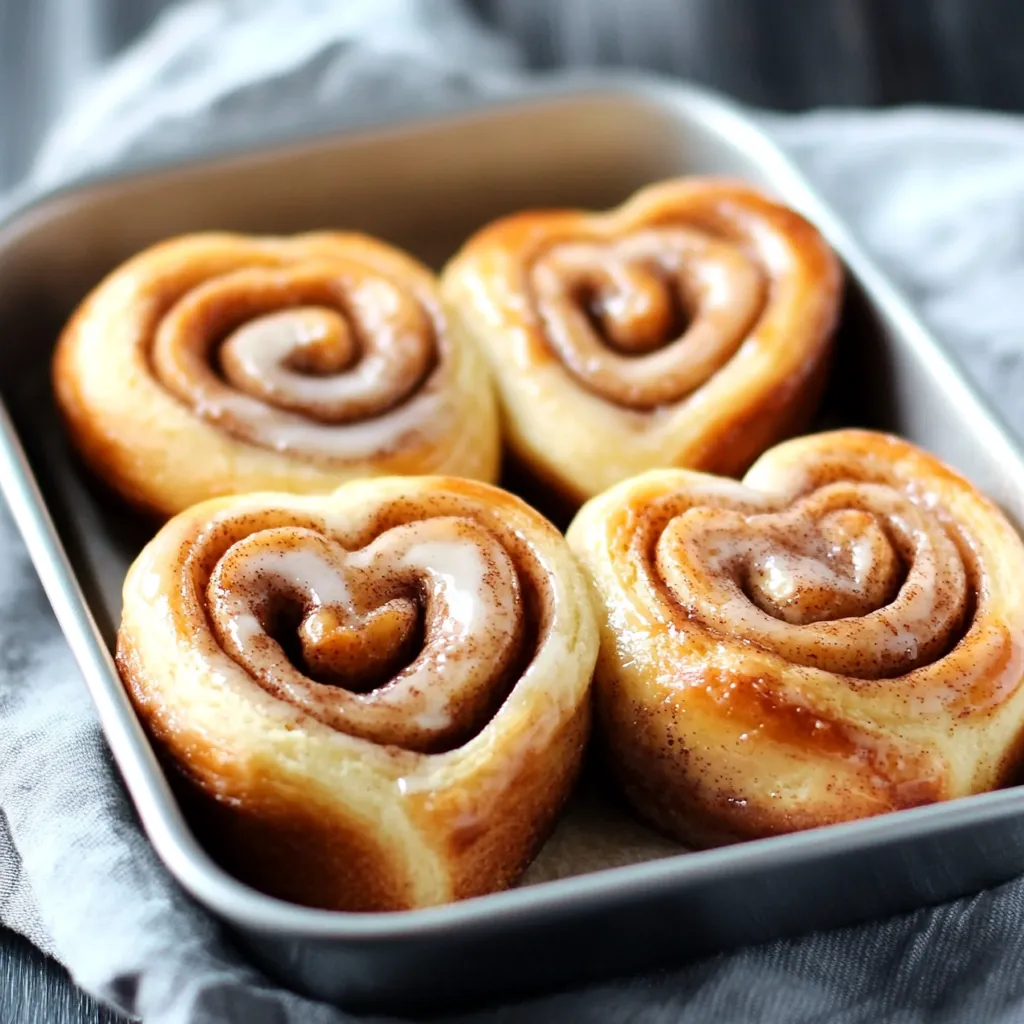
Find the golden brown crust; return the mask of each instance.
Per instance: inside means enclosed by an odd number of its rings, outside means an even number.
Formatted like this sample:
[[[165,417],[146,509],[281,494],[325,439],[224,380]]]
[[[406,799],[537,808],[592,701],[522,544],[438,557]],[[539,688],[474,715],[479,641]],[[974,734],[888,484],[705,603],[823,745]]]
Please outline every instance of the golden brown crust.
[[[740,473],[768,446],[806,426],[821,396],[841,294],[840,263],[816,229],[803,218],[747,186],[724,180],[696,178],[665,182],[640,191],[618,209],[602,214],[563,210],[521,213],[495,222],[473,236],[442,273],[442,292],[455,333],[479,344],[489,360],[498,385],[506,436],[515,457],[554,489],[559,500],[578,503],[617,482],[649,468],[676,465],[727,474]]]
[[[165,516],[212,496],[273,489],[323,494],[349,478],[371,475],[448,473],[493,481],[498,471],[499,443],[495,405],[486,364],[472,346],[460,345],[451,335],[432,274],[414,259],[370,237],[349,233],[321,233],[279,238],[207,233],[181,237],[152,247],[115,269],[83,302],[63,331],[53,361],[53,384],[73,442],[91,468],[134,506]]]
[[[447,820],[444,826],[448,831],[448,856],[453,867],[452,890],[454,899],[462,899],[509,887],[516,882],[535,857],[554,826],[557,815],[579,774],[591,725],[591,703],[584,699],[575,711],[553,734],[545,757],[523,759],[516,767],[514,777],[506,787],[506,799],[492,821],[460,822],[461,812],[458,799],[439,800],[421,797],[411,811],[427,827],[438,827],[437,822]]]
[[[151,696],[160,686],[144,671],[130,635],[123,632],[118,635],[117,666],[130,694],[170,773],[177,774],[183,785],[177,787],[191,822],[205,846],[221,865],[259,890],[279,898],[306,905],[364,911],[411,905],[413,888],[403,859],[379,841],[366,822],[351,818],[338,803],[320,799],[279,784],[272,764],[234,775],[220,763],[202,733],[192,733],[179,722],[170,722]]]
[[[844,430],[797,439],[768,450],[742,483],[682,470],[652,471],[619,485],[583,506],[567,536],[592,581],[602,639],[594,686],[601,736],[616,774],[633,805],[661,829],[690,844],[717,843],[814,827],[984,791],[1002,784],[1019,763],[1024,717],[1024,544],[997,508],[950,468],[903,440],[866,431]]]
[[[220,860],[249,883],[280,897],[311,905],[349,910],[394,910],[439,903],[501,889],[517,880],[550,830],[579,770],[590,721],[589,686],[597,653],[596,629],[583,577],[556,530],[519,500],[497,488],[463,479],[411,477],[351,482],[325,498],[267,494],[212,500],[178,515],[149,544],[128,574],[116,659],[127,689],[155,744],[190,783],[200,829]],[[406,612],[417,618],[411,633],[404,629]]]

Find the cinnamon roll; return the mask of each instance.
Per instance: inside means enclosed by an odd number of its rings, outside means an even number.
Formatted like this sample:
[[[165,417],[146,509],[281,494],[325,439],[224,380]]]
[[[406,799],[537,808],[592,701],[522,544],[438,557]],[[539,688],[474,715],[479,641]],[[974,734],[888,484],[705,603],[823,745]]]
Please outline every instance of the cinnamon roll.
[[[376,240],[356,234],[322,233],[283,238],[204,234],[181,237],[146,250],[117,269],[88,296],[61,335],[54,361],[55,391],[73,440],[96,472],[136,506],[167,516],[212,496],[268,489],[307,493],[327,492],[349,478],[371,475],[447,473],[493,481],[498,470],[499,442],[494,400],[485,363],[472,346],[460,345],[450,335],[432,274],[411,257]]]
[[[1024,544],[1000,511],[951,468],[905,441],[868,431],[846,430],[788,441],[764,453],[741,482],[683,470],[652,471],[620,484],[583,506],[567,537],[592,581],[602,638],[595,687],[598,720],[611,764],[634,808],[663,831],[688,843],[709,844],[804,829],[976,793],[1004,784],[1020,760],[1024,716]]]
[[[806,424],[819,398],[840,297],[841,273],[838,261],[818,231],[802,217],[744,185],[713,179],[683,179],[649,186],[612,212],[539,211],[510,216],[481,229],[449,264],[442,276],[442,290],[457,336],[474,339],[486,353],[496,378],[514,459],[566,501],[575,504],[645,469],[676,465],[727,474],[741,473],[763,449]]]
[[[394,910],[443,903],[506,887],[515,881],[545,838],[576,777],[589,728],[589,687],[597,654],[597,631],[584,579],[559,532],[518,498],[489,485],[452,477],[354,480],[327,497],[262,494],[212,499],[177,515],[143,551],[127,576],[116,658],[124,682],[157,747],[185,779],[207,842],[230,870],[259,889],[301,904],[354,911]]]

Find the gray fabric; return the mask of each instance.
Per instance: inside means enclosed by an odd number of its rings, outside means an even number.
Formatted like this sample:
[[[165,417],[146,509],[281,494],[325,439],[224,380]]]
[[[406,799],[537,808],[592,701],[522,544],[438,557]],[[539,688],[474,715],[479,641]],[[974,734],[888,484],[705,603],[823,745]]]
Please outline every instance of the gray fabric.
[[[239,960],[216,925],[170,881],[140,832],[98,729],[91,705],[10,521],[0,520],[0,920],[60,959],[82,986],[123,1010],[157,1024],[213,1022],[328,1022],[348,1018],[273,987]],[[128,157],[183,152],[214,139],[238,143],[301,121],[345,124],[404,110],[429,110],[468,90],[498,92],[516,87],[516,53],[476,30],[450,1],[252,3],[206,0],[177,10],[82,97],[47,145],[21,194]],[[1024,365],[1017,321],[1024,271],[1024,128],[1017,120],[919,111],[883,114],[826,114],[765,120],[916,302],[927,320],[959,353],[1024,434]],[[879,924],[718,957],[680,971],[542,999],[461,1021],[826,1021],[1024,1020],[1024,882],[977,897]]]

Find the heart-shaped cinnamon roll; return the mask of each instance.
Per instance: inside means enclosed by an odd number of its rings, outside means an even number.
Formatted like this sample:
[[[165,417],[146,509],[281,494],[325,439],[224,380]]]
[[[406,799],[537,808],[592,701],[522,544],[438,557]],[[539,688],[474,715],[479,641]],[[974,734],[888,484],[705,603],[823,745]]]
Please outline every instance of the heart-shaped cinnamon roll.
[[[117,658],[125,685],[159,747],[190,781],[198,821],[213,849],[236,874],[274,895],[305,904],[349,910],[391,910],[435,904],[503,888],[516,880],[548,833],[577,773],[589,726],[588,690],[597,654],[597,633],[583,577],[558,531],[516,497],[488,485],[455,478],[411,477],[354,481],[323,498],[265,494],[210,500],[176,516],[147,546],[127,576]]]
[[[841,273],[837,259],[816,229],[800,216],[744,185],[709,179],[686,179],[652,185],[612,212],[536,211],[508,217],[483,228],[446,267],[441,288],[455,330],[480,344],[495,373],[513,454],[563,498],[577,502],[645,469],[676,465],[723,473],[742,472],[761,451],[808,420],[819,398],[840,295]]]
[[[1019,761],[1024,721],[1024,544],[999,510],[956,473],[904,440],[850,429],[779,444],[761,457],[741,483],[685,470],[652,471],[618,485],[583,506],[567,537],[592,579],[603,640],[595,683],[599,720],[614,771],[637,809],[666,832],[687,842],[704,844],[801,829],[983,791],[1004,783]]]
[[[73,439],[94,469],[134,504],[167,516],[210,496],[266,489],[325,493],[346,479],[369,475],[447,473],[492,480],[498,469],[498,427],[488,370],[473,346],[458,345],[450,335],[431,272],[410,257],[374,239],[355,234],[319,233],[285,239],[213,234],[186,236],[150,248],[116,270],[86,299],[61,336],[54,362],[54,386]]]

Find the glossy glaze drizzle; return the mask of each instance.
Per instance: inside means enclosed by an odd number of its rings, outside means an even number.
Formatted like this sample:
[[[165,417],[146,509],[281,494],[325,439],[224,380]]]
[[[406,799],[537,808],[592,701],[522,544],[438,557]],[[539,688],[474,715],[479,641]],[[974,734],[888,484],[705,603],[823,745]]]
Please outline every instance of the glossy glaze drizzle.
[[[187,562],[188,574],[211,629],[210,639],[268,693],[337,730],[373,742],[430,754],[455,748],[480,731],[516,683],[551,624],[550,589],[528,544],[495,521],[481,522],[467,503],[407,501],[378,516],[370,531],[342,538],[316,522],[278,513],[221,522],[197,543]]]
[[[548,343],[574,377],[601,397],[625,407],[644,410],[678,401],[699,387],[733,356],[762,312],[767,298],[766,278],[759,264],[738,246],[699,230],[682,227],[652,227],[612,240],[584,240],[556,242],[537,256],[529,272],[533,294]]]
[[[836,673],[865,685],[901,677],[908,683],[904,697],[920,708],[991,702],[1003,696],[1018,665],[1009,660],[1002,632],[977,619],[978,602],[984,598],[984,577],[969,542],[952,534],[926,506],[895,487],[879,483],[839,482],[823,484],[789,504],[734,485],[669,495],[643,508],[629,546],[669,620],[681,614],[716,636],[741,641],[785,659],[789,664]],[[947,658],[946,670],[935,678],[920,676]]]
[[[420,284],[406,285],[354,260],[296,262],[290,265],[243,267],[209,277],[175,296],[154,327],[151,361],[156,379],[197,414],[230,433],[259,446],[321,461],[347,461],[385,454],[443,428],[445,405],[440,396],[436,370],[445,357],[444,329],[435,300]]]

